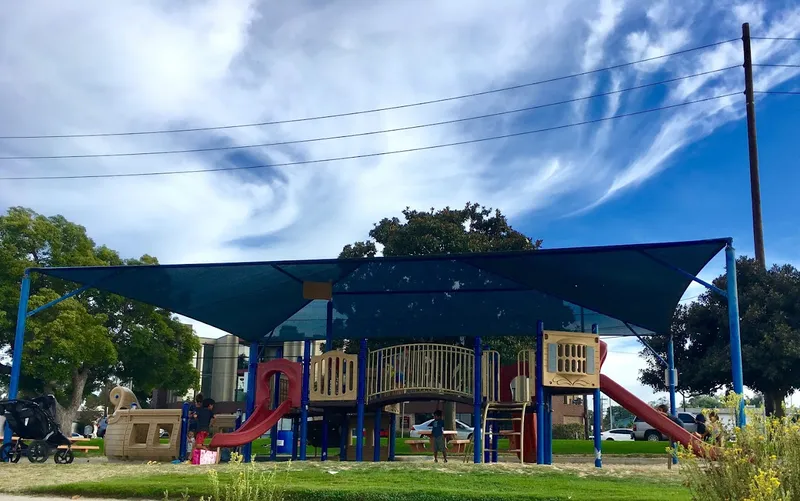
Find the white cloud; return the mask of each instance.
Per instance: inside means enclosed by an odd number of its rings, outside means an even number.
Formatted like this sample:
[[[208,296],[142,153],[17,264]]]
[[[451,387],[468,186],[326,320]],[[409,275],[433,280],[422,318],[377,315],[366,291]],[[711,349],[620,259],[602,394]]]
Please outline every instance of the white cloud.
[[[649,7],[620,0],[556,0],[538,3],[533,16],[529,1],[487,2],[273,2],[209,0],[180,4],[151,0],[125,4],[94,1],[60,4],[35,0],[6,7],[0,17],[0,135],[73,133],[212,126],[329,114],[446,97],[587,70],[736,36],[742,17],[758,16],[760,34],[788,36],[800,32],[800,7],[776,11],[764,3],[738,3],[733,11],[704,1],[652,3]],[[333,256],[346,243],[365,237],[373,222],[409,206],[420,208],[460,205],[469,199],[500,207],[511,216],[554,207],[563,214],[599,205],[659,174],[678,151],[743,113],[734,99],[616,121],[505,140],[352,161],[227,173],[115,179],[0,182],[0,206],[24,205],[46,214],[60,213],[86,226],[93,238],[128,255],[153,254],[165,262],[252,260]],[[407,126],[559,100],[737,63],[739,46],[734,44],[578,79],[458,101],[337,119],[195,133],[49,140],[0,140],[0,155],[90,154],[275,142]],[[562,107],[490,120],[349,139],[229,152],[116,158],[0,162],[3,176],[168,171],[288,162],[404,149],[552,126],[727,92],[741,87],[741,75],[734,71],[686,81],[669,92],[636,91]],[[758,43],[757,58],[776,62],[796,59],[784,44]],[[766,90],[797,74],[796,70],[759,71],[757,85]]]

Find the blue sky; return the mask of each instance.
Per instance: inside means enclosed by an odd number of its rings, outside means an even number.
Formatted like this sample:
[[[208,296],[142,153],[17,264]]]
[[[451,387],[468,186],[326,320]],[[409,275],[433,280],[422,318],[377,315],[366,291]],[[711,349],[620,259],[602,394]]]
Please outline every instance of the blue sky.
[[[0,135],[67,134],[216,126],[332,114],[442,98],[576,73],[661,55],[740,36],[742,22],[751,22],[753,35],[800,37],[800,6],[789,0],[559,0],[486,2],[482,0],[385,2],[232,0],[51,3],[41,0],[15,4],[0,14]],[[365,238],[373,223],[405,208],[461,206],[469,200],[502,209],[518,229],[555,247],[733,236],[741,253],[753,253],[743,96],[737,95],[655,113],[511,139],[360,160],[238,172],[116,179],[0,182],[0,208],[23,204],[47,215],[59,213],[85,226],[94,239],[132,257],[148,253],[168,263],[310,258],[335,256],[344,244]],[[403,127],[560,101],[718,69],[742,63],[740,41],[579,78],[427,106],[327,120],[196,133],[37,140],[0,140],[0,156],[92,154],[264,143]],[[493,119],[358,138],[224,152],[137,157],[54,160],[0,160],[1,176],[100,174],[185,170],[299,161],[420,147],[572,123],[742,91],[742,69],[735,68],[659,86]],[[758,124],[767,255],[770,260],[799,263],[796,213],[799,97],[758,96]],[[636,382],[636,348],[623,340],[614,346],[613,375],[645,397],[653,393]],[[800,64],[800,42],[754,41],[754,62]],[[798,89],[797,68],[757,68],[755,77],[758,90]],[[710,280],[723,270],[719,259],[702,276]],[[220,334],[206,326],[196,325],[201,334]],[[686,298],[700,292],[691,286]]]

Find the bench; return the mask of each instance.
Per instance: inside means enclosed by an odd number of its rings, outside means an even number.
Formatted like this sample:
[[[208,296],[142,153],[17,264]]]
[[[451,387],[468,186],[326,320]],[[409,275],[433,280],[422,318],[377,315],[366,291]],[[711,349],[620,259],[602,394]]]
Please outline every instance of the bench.
[[[466,445],[472,443],[472,440],[449,440],[448,445],[453,445],[454,452],[461,453],[465,451]]]
[[[424,452],[429,441],[430,440],[406,440],[405,443],[410,446],[411,450],[415,452]]]

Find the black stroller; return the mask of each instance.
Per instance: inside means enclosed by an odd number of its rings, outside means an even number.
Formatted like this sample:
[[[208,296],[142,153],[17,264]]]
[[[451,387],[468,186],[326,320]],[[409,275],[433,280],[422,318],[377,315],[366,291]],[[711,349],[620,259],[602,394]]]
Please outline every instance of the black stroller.
[[[0,401],[0,411],[17,440],[4,444],[0,450],[0,461],[17,463],[24,454],[32,463],[45,463],[54,450],[54,461],[59,464],[68,464],[73,462],[74,458],[70,439],[62,433],[57,424],[55,418],[56,401],[53,394],[29,399],[6,400]],[[60,450],[60,446],[66,446]]]

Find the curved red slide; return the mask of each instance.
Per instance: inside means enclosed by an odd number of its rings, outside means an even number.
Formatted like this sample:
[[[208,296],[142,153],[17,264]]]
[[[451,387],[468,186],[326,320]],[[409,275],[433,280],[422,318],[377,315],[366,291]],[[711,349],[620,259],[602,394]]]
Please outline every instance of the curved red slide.
[[[209,448],[228,447],[238,447],[252,442],[264,434],[294,407],[299,407],[301,399],[300,383],[302,379],[302,368],[300,364],[283,359],[278,359],[259,365],[256,393],[261,389],[268,389],[270,379],[274,374],[281,373],[288,379],[288,392],[287,399],[274,410],[269,409],[271,399],[265,398],[258,402],[253,413],[238,430],[230,433],[219,433],[213,436]]]
[[[685,447],[691,447],[694,453],[700,456],[707,455],[712,458],[716,456],[716,449],[706,444],[701,440],[659,412],[604,374],[600,374],[600,390],[628,411],[641,418],[656,429],[676,442],[680,443]],[[601,341],[601,368],[607,353],[607,344]]]

